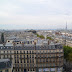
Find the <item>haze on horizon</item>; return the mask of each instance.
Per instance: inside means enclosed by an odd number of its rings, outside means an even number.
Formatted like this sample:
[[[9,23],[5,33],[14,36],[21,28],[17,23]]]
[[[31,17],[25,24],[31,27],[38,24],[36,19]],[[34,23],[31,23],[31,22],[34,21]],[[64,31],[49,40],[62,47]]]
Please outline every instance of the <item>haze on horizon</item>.
[[[72,27],[72,0],[0,0],[0,29],[56,29],[60,28],[64,29],[66,24],[66,20],[67,21],[68,29],[71,29]]]

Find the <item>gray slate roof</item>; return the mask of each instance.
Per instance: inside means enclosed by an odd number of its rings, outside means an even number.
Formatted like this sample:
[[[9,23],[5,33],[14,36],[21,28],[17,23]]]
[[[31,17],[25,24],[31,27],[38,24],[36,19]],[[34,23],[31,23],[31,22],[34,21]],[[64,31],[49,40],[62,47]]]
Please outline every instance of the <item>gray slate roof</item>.
[[[11,68],[12,66],[12,64],[9,59],[0,59],[0,70],[7,69],[7,68]]]
[[[0,46],[0,50],[42,50],[55,49],[62,49],[63,48],[61,44],[51,45],[36,45],[36,46],[31,44],[30,45],[18,46],[13,47],[15,46]]]

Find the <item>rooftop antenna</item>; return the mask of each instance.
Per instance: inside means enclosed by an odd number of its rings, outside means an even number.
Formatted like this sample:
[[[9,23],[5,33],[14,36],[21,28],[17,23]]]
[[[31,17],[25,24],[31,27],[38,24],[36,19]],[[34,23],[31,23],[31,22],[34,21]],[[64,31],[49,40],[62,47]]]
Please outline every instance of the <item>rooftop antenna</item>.
[[[66,46],[67,34],[67,23],[66,21],[66,25],[65,34],[65,46]]]

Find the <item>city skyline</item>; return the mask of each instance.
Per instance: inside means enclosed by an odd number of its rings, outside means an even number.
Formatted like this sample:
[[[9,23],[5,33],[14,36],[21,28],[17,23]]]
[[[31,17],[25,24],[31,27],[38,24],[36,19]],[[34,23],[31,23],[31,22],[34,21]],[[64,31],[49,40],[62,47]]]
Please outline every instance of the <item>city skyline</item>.
[[[67,21],[68,27],[68,29],[71,29],[72,27],[72,19],[71,21],[72,17],[72,4],[71,6],[72,0],[12,0],[6,1],[8,0],[3,0],[1,1],[0,2],[0,29],[57,29],[59,28],[64,29],[66,25],[66,21]]]

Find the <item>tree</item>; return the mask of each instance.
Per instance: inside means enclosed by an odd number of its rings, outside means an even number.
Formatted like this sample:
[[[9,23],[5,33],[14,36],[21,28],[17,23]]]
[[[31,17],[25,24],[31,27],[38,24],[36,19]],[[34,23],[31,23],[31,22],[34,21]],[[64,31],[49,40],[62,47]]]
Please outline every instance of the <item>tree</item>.
[[[1,42],[4,43],[4,33],[2,33],[1,36]]]
[[[50,37],[47,37],[47,39],[52,40],[54,40]]]
[[[72,47],[66,46],[62,47],[64,48],[64,58],[69,61],[72,61]]]
[[[69,53],[68,55],[68,59],[71,63],[72,61],[72,53]]]
[[[42,35],[40,35],[36,33],[37,37],[42,38],[40,39],[44,39],[46,38]]]

